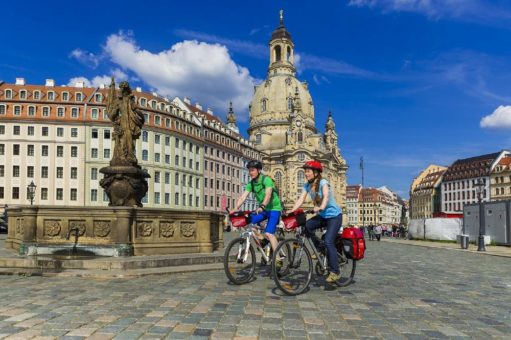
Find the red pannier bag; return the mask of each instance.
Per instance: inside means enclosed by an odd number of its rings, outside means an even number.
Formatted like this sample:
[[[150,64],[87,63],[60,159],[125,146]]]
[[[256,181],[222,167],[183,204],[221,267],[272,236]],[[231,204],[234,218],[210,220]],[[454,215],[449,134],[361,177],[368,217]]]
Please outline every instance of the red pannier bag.
[[[337,245],[338,250],[341,251],[340,246],[348,258],[355,260],[359,260],[363,259],[366,247],[364,236],[363,232],[358,228],[349,227],[345,227],[342,232],[338,240]]]
[[[284,229],[287,231],[291,231],[295,229],[299,226],[304,226],[306,222],[306,216],[303,210],[299,209],[295,211],[288,215],[284,215],[282,216],[282,220],[284,224]]]
[[[237,212],[232,212],[229,214],[229,218],[233,227],[238,228],[245,227],[248,223],[249,225],[248,217],[250,213],[249,211],[235,211]]]

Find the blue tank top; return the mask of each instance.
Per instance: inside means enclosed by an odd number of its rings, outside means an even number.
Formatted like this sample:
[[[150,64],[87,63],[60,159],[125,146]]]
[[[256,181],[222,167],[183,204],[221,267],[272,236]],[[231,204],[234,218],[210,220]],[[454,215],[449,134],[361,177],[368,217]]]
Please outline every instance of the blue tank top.
[[[317,193],[322,200],[322,189],[324,185],[328,185],[329,194],[329,198],[326,206],[324,210],[319,213],[320,216],[324,218],[330,218],[335,217],[342,213],[342,210],[336,202],[331,188],[328,181],[326,179],[322,179],[319,186],[318,193],[312,192],[310,183],[307,183],[304,185],[304,189],[309,195],[314,202]]]

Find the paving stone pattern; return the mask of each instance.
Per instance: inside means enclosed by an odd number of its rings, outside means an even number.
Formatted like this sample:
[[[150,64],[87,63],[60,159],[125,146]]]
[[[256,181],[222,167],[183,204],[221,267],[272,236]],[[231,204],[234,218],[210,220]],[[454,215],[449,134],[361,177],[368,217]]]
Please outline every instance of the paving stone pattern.
[[[223,271],[197,272],[164,276],[148,276],[143,278],[102,280],[85,278],[30,277],[0,276],[0,338],[13,339],[85,339],[133,339],[190,338],[198,339],[261,338],[323,339],[327,338],[432,339],[490,338],[511,339],[511,259],[400,244],[368,242],[367,257],[358,264],[355,284],[344,288],[325,288],[323,279],[315,280],[309,292],[297,297],[283,296],[277,289],[264,268],[258,269],[257,281],[241,286],[229,285]]]

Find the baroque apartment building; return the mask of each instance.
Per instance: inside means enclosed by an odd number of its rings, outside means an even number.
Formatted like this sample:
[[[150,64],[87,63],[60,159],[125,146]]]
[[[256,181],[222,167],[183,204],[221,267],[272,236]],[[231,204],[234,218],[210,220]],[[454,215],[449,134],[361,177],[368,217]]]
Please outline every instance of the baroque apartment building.
[[[204,110],[200,103],[192,104],[189,98],[185,97],[185,99],[175,98],[174,103],[185,111],[196,115],[201,121],[203,127],[204,143],[204,210],[225,212],[227,208],[233,209],[238,198],[244,190],[244,185],[246,184],[245,167],[247,160],[261,159],[261,153],[256,150],[254,145],[241,136],[237,127],[233,109],[231,104],[227,117],[228,121],[226,126],[210,109]],[[248,211],[256,209],[255,202],[252,197],[244,204]]]
[[[464,204],[473,203],[478,202],[478,190],[476,184],[480,180],[483,184],[481,191],[481,202],[487,202],[492,200],[492,196],[490,188],[490,176],[492,172],[501,159],[509,155],[509,151],[504,150],[499,152],[462,159],[456,160],[444,173],[441,185],[441,208],[443,213],[452,214],[462,214]]]
[[[403,213],[405,210],[403,207],[404,202],[393,192],[385,186],[377,188],[365,188],[360,185],[349,185],[347,189],[346,199],[348,224],[361,226],[374,225],[388,226],[399,225],[403,220]]]
[[[47,80],[45,86],[25,84],[24,79],[18,78],[15,84],[0,83],[0,210],[6,205],[28,204],[27,186],[32,180],[37,186],[34,204],[41,205],[101,206],[109,204],[107,198],[99,184],[102,177],[98,170],[108,164],[113,148],[111,125],[105,111],[108,89],[103,86],[96,88],[85,87],[83,83],[78,82],[73,86],[56,86],[53,80]],[[146,123],[136,146],[139,163],[150,175],[148,192],[143,201],[145,207],[153,207],[196,210],[211,206],[211,201],[206,207],[204,198],[205,180],[205,149],[217,156],[217,149],[236,156],[240,165],[243,161],[241,148],[235,138],[216,140],[217,136],[225,127],[210,123],[195,112],[183,109],[168,99],[136,88],[133,93],[139,108],[143,110]],[[229,165],[231,192],[235,193],[242,177],[236,166]],[[214,210],[221,211],[215,196]],[[225,160],[219,156],[223,163],[229,162],[229,156]],[[238,198],[231,194],[230,199]]]
[[[441,211],[441,183],[443,175],[447,169],[447,167],[431,164],[427,168],[422,171],[412,182],[410,190],[410,218],[415,219],[432,218]]]
[[[362,185],[348,185],[346,188],[346,213],[348,220],[348,225],[356,226],[357,225],[362,225],[362,217],[359,213],[359,207],[361,200],[361,195]]]
[[[506,156],[499,161],[491,172],[490,177],[490,188],[491,196],[493,201],[511,200],[511,156]]]

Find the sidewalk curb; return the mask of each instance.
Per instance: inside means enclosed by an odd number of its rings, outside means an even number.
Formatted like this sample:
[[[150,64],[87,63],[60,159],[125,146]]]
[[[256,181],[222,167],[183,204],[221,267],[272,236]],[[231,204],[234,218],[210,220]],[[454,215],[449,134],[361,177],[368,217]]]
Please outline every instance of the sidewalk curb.
[[[415,246],[434,249],[442,249],[456,251],[461,251],[469,253],[477,254],[482,255],[493,256],[507,258],[511,258],[511,254],[509,255],[503,254],[499,254],[488,252],[480,252],[475,250],[456,248],[444,247],[440,245],[434,244],[423,244],[411,243],[407,243],[407,241],[396,240],[382,239],[382,241],[389,243],[393,243],[411,246]],[[422,241],[418,241],[416,242],[420,242]]]

